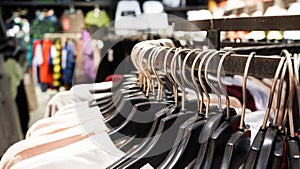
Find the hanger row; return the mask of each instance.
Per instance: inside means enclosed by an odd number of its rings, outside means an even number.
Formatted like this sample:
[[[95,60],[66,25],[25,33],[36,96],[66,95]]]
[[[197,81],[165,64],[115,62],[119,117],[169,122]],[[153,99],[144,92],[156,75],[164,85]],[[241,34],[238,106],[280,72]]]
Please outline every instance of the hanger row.
[[[130,83],[137,85],[130,90],[133,94],[129,97],[124,97],[124,89],[130,92],[129,88],[125,87],[128,83],[124,81],[122,91],[118,90],[121,99],[117,99],[119,113],[118,113],[106,122],[113,125],[120,120],[119,116],[128,117],[125,121],[126,125],[122,125],[110,134],[111,138],[115,141],[121,137],[116,132],[125,131],[126,135],[134,134],[152,136],[154,137],[141,142],[140,147],[108,168],[139,168],[145,165],[149,158],[154,168],[183,168],[191,164],[195,169],[202,168],[239,168],[243,163],[246,168],[271,168],[280,166],[283,158],[284,143],[286,142],[290,148],[288,150],[291,168],[300,168],[296,165],[299,160],[294,155],[299,153],[296,131],[293,120],[295,113],[292,108],[294,92],[299,83],[299,60],[297,56],[293,57],[287,50],[283,50],[279,55],[270,57],[257,55],[254,51],[247,55],[239,55],[230,50],[223,51],[181,48],[176,48],[170,39],[165,39],[139,42],[131,51],[131,59],[137,70],[134,74],[136,81]],[[258,131],[256,135],[251,135],[253,128],[249,127],[245,120],[248,115],[246,111],[247,93],[247,76],[260,75],[259,77],[265,77],[274,79],[272,85],[266,110]],[[242,101],[241,110],[232,107],[231,100],[223,85],[223,73],[234,75],[238,74],[243,75],[242,90]],[[289,92],[285,93],[287,99],[283,110],[279,110],[284,81],[289,81]],[[145,121],[130,121],[138,117],[142,119],[153,120],[153,126],[148,129],[144,126]],[[274,122],[270,123],[272,103],[275,103]],[[190,98],[190,89],[194,91],[193,95],[197,97],[196,101]],[[135,107],[131,113],[127,108],[133,103]],[[169,135],[162,134],[169,131],[176,134]],[[276,99],[274,95],[275,91],[279,93]],[[143,110],[148,109],[138,113],[134,110]],[[169,151],[165,155],[161,151]],[[254,139],[250,145],[250,138]],[[126,145],[132,145],[131,141]]]
[[[251,63],[251,67],[248,72],[248,76],[252,76],[258,78],[273,78],[277,67],[281,59],[279,52],[278,55],[267,56],[263,55],[257,55],[252,59]],[[248,59],[249,55],[239,54],[229,49],[222,52],[215,50],[211,50],[217,52],[220,57],[226,52],[231,51],[230,57],[225,57],[223,61],[222,68],[226,74],[231,75],[239,75],[243,76],[244,72],[244,66]],[[184,60],[186,65],[192,67],[195,59],[197,61],[197,55],[195,51],[198,51],[202,49],[194,49],[193,48],[194,52],[189,53],[190,50],[184,51],[181,52],[182,61],[188,55],[188,59]],[[169,58],[165,63],[162,58],[158,58],[157,63],[156,61],[156,66],[160,68],[167,65],[171,65],[171,61]],[[157,41],[157,44],[160,45],[160,40],[152,40],[148,41],[139,42],[141,43],[136,46],[143,45],[155,45],[153,41]],[[207,71],[211,73],[217,73],[217,68],[209,67]],[[195,70],[198,70],[200,62],[196,62],[194,66],[195,66]],[[168,52],[168,49],[165,49],[160,53],[165,54]],[[205,71],[205,66],[203,66],[201,71]],[[160,63],[164,63],[166,65],[161,65]],[[284,79],[288,79],[287,75]],[[295,58],[291,57],[292,61]],[[174,53],[174,51],[171,52]]]

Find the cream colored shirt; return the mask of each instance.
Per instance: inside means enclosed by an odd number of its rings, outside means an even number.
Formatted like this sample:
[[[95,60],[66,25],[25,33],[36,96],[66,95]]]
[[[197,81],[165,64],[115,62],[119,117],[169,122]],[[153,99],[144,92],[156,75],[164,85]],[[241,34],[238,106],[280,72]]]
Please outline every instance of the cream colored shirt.
[[[112,142],[107,134],[102,132],[85,139],[77,142],[55,150],[47,152],[42,154],[22,161],[11,167],[11,169],[22,169],[26,168],[35,169],[66,169],[64,168],[81,169],[85,168],[94,169],[104,169],[125,155],[125,153],[117,149]]]
[[[19,162],[38,155],[58,149],[77,142],[87,138],[92,135],[102,132],[107,133],[101,127],[101,123],[102,119],[94,119],[75,127],[62,131],[51,134],[29,139],[23,140],[15,144],[9,148],[3,156],[0,163],[0,169],[8,169]]]

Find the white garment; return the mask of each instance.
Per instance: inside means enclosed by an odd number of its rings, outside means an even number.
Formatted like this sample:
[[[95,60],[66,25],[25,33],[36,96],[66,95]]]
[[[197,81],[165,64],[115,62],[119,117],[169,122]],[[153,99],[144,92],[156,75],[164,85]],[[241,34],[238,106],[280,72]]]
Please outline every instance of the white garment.
[[[34,61],[35,65],[39,65],[43,64],[43,60],[42,45],[41,44],[37,44],[34,55]]]
[[[94,119],[75,127],[71,128],[51,134],[29,139],[23,140],[15,144],[9,148],[3,156],[0,163],[0,168],[5,169],[10,168],[10,166],[18,163],[22,161],[30,158],[44,153],[53,151],[58,148],[54,145],[62,146],[69,145],[68,140],[73,140],[73,144],[75,140],[79,141],[101,132],[106,133],[103,129],[101,123],[102,119],[98,119]]]
[[[125,153],[117,149],[106,133],[102,132],[81,141],[72,144],[59,149],[54,150],[22,161],[11,167],[11,169],[22,169],[26,168],[35,169],[66,169],[64,168],[81,169],[85,168],[94,169],[104,169],[125,155]]]
[[[51,58],[55,58],[57,54],[57,51],[55,45],[53,44],[50,49],[50,52]]]
[[[45,118],[53,116],[59,109],[69,104],[72,104],[76,102],[89,101],[93,99],[99,99],[103,97],[108,98],[106,97],[111,95],[111,93],[110,92],[93,95],[91,92],[102,90],[106,90],[112,87],[113,83],[111,82],[101,82],[103,83],[86,84],[82,84],[73,86],[70,90],[71,91],[63,91],[58,93],[54,96],[51,98],[46,107],[46,110],[44,116]]]
[[[245,116],[245,123],[250,126],[251,134],[251,138],[250,140],[252,144],[254,140],[257,134],[257,133],[262,125],[264,118],[266,112],[264,111],[253,111],[255,112],[247,113]],[[269,121],[267,121],[267,124],[269,124]]]
[[[249,126],[250,131],[251,129],[251,134],[250,143],[252,144],[257,133],[262,125],[264,119],[265,111],[257,111],[251,112],[251,110],[247,109],[246,108],[246,112],[244,121],[247,126]],[[241,114],[242,113],[242,109],[236,109],[237,114]],[[268,124],[270,123],[268,122],[267,122]]]
[[[284,36],[285,39],[294,40],[299,40],[300,38],[300,31],[285,31],[283,36]],[[300,3],[298,2],[294,3],[289,7],[289,8],[287,12],[288,15],[300,15]]]
[[[142,7],[143,7],[144,14],[145,13],[162,13],[164,10],[163,4],[162,3],[158,1],[155,1],[151,0],[153,1],[148,1],[144,2]]]
[[[91,120],[96,120],[95,122],[100,127],[98,128],[104,131],[108,131],[107,127],[103,121],[103,117],[100,111],[99,107],[93,107],[89,108],[87,100],[86,102],[81,102],[75,103],[71,106],[67,106],[67,108],[62,109],[57,112],[64,112],[59,115],[60,116],[54,116],[50,118],[48,118],[42,119],[36,122],[31,126],[26,135],[26,139],[36,137],[47,134],[47,133],[58,130],[63,130],[67,127],[84,125],[87,122]]]

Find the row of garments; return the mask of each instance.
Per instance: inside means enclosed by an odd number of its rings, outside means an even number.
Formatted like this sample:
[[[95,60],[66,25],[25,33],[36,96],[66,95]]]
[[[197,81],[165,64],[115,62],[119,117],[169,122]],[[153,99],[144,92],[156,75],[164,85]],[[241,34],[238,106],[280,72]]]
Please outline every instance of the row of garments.
[[[40,84],[42,91],[46,91],[48,88],[55,89],[59,89],[60,87],[64,87],[69,90],[72,85],[74,72],[76,61],[78,66],[76,68],[77,74],[81,80],[81,82],[89,81],[89,79],[94,79],[96,76],[97,69],[99,65],[101,54],[101,52],[96,40],[91,40],[90,34],[86,30],[82,30],[82,38],[68,38],[61,34],[61,38],[53,39],[53,40],[48,38],[42,39],[38,39],[34,40],[31,46],[31,52],[27,55],[30,56],[29,61],[29,65],[32,69],[33,76],[35,80],[36,84]]]
[[[26,134],[25,139],[11,146],[2,157],[0,164],[0,169],[47,168],[64,168],[68,166],[75,169],[88,168],[140,168],[144,169],[157,168],[206,168],[234,168],[299,168],[299,132],[293,122],[293,118],[297,123],[297,117],[293,117],[293,113],[289,107],[298,101],[292,98],[299,88],[299,76],[293,72],[299,72],[299,57],[291,59],[291,55],[285,50],[285,57],[281,57],[275,72],[274,79],[259,79],[252,77],[247,77],[248,71],[245,65],[244,76],[221,76],[213,74],[207,74],[207,69],[202,73],[195,73],[195,66],[187,65],[188,56],[199,55],[191,61],[199,64],[198,70],[203,70],[204,66],[209,64],[213,57],[226,58],[219,51],[211,50],[206,51],[176,48],[172,40],[165,39],[138,42],[133,48],[130,59],[135,70],[106,82],[74,85],[70,90],[57,93],[47,104],[44,117],[32,125]],[[290,75],[289,83],[294,85],[287,87],[284,78],[286,73]],[[254,58],[253,54],[248,57],[248,67],[254,66],[249,61]],[[156,63],[162,66],[166,63],[167,67],[155,67]],[[186,58],[182,57],[184,52],[187,52]],[[180,55],[183,59],[177,62]],[[290,120],[287,125],[287,116]]]

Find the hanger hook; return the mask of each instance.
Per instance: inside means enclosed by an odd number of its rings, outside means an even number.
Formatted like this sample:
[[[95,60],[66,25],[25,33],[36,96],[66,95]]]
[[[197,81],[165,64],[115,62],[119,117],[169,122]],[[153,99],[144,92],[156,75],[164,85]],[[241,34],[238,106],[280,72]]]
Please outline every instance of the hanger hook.
[[[299,57],[298,59],[298,54],[295,53],[294,56],[294,60],[293,58],[294,64],[294,68],[295,72],[294,70],[295,74],[295,85],[298,86],[299,84],[299,62],[298,61]]]
[[[218,52],[213,50],[214,51],[212,51],[206,54],[210,56],[209,57],[206,62],[205,65],[205,69],[204,73],[206,81],[209,86],[216,95],[217,95],[218,99],[218,105],[219,109],[222,109],[222,104],[221,95],[220,93],[210,81],[208,77],[208,67],[212,58],[216,57],[214,56],[219,56],[219,53],[221,53],[221,51]],[[226,92],[224,94],[226,97],[227,99],[228,96]]]
[[[186,52],[191,50],[189,49],[181,49],[179,48],[175,53],[172,59],[171,64],[171,71],[173,78],[180,88],[181,88],[182,92],[182,104],[181,109],[185,111],[185,98],[186,96],[184,84],[181,83],[176,76],[176,61],[182,52]],[[181,64],[179,62],[179,71],[180,69]]]
[[[276,71],[275,74],[272,86],[270,91],[268,103],[266,111],[264,118],[263,124],[261,128],[264,129],[266,129],[267,123],[269,116],[271,108],[274,95],[274,92],[277,84],[278,78],[284,63],[286,58],[284,57],[282,57],[279,63]]]
[[[178,103],[178,86],[172,77],[169,73],[167,68],[168,58],[170,54],[172,51],[176,51],[178,49],[176,48],[170,48],[166,53],[164,57],[164,70],[165,74],[168,79],[172,84],[173,88],[174,100],[176,106]]]
[[[193,63],[193,66],[195,66],[199,58],[201,58],[200,62],[198,66],[198,79],[207,99],[206,104],[206,109],[205,116],[207,119],[208,115],[210,109],[210,105],[211,99],[210,101],[210,96],[206,87],[203,81],[202,76],[202,69],[204,62],[206,59],[208,55],[206,54],[210,52],[210,50],[206,50],[206,51],[199,52],[196,58]],[[193,79],[194,83],[197,83],[194,77]],[[193,73],[195,72],[192,72],[192,78],[194,74]]]
[[[202,49],[193,49],[188,53],[184,59],[183,64],[182,70],[182,74],[184,79],[188,85],[189,86],[196,92],[196,96],[198,101],[198,109],[199,113],[201,113],[203,108],[203,92],[196,82],[196,80],[194,80],[192,81],[194,82],[194,86],[188,79],[186,75],[186,69],[188,58],[194,53],[198,51],[202,51]],[[191,67],[191,74],[192,80],[193,78],[195,79],[194,74],[195,73],[192,73],[195,69],[195,65]]]
[[[146,61],[146,67],[145,71],[147,75],[148,79],[148,86],[146,94],[146,96],[149,96],[150,92],[151,90],[155,96],[154,83],[154,77],[153,79],[151,73],[155,73],[152,70],[151,62],[151,58],[156,54],[156,51],[160,49],[159,46],[154,46],[154,47],[149,50],[151,50]]]
[[[274,121],[273,121],[275,125],[281,126],[279,125],[283,126],[283,121],[282,119],[281,123],[277,122],[278,117],[280,109],[280,105],[282,97],[282,93],[284,81],[284,78],[286,74],[287,66],[287,62],[285,61],[281,74],[280,81],[280,82],[277,92],[278,90],[278,94],[276,104],[276,108],[274,117]],[[284,116],[286,116],[287,111],[284,110]]]
[[[132,50],[131,55],[130,54],[131,58],[131,59],[134,65],[138,71],[139,87],[142,88],[143,88],[143,81],[144,77],[143,68],[139,67],[142,65],[138,64],[138,62],[140,57],[139,57],[144,49],[145,43],[141,42],[137,44],[136,44]]]
[[[288,111],[290,132],[291,137],[294,137],[294,127],[293,122],[294,124],[293,117],[293,112],[292,107],[293,109],[293,103],[295,84],[294,79],[293,66],[292,62],[291,55],[287,50],[283,50],[282,53],[286,56],[288,65],[289,79],[289,88],[290,86],[287,109]]]
[[[222,82],[221,75],[223,63],[226,57],[232,55],[230,54],[234,54],[234,51],[227,51],[226,53],[222,55],[221,59],[220,59],[217,71],[217,78],[218,84],[222,92],[225,96],[226,100],[226,111],[227,119],[231,118],[230,117],[230,104],[229,97],[226,90],[223,85]]]
[[[155,52],[157,53],[152,57],[151,64],[152,70],[158,81],[158,100],[162,100],[162,96],[164,89],[163,81],[160,78],[156,70],[155,69],[155,65],[154,65],[156,61],[159,54],[163,51],[164,51],[170,47],[163,46],[158,48],[161,48]]]
[[[143,90],[146,91],[146,96],[149,96],[150,91],[151,87],[151,83],[153,80],[149,71],[150,71],[149,67],[151,66],[147,65],[147,61],[144,65],[143,61],[145,56],[150,49],[150,53],[149,54],[147,54],[151,56],[155,50],[155,46],[154,45],[148,46],[144,47],[144,50],[142,52],[140,57],[139,58],[139,64],[137,64],[141,67],[144,78],[144,82],[146,82],[146,84],[144,84],[144,86]]]
[[[242,130],[244,130],[244,121],[246,109],[247,96],[246,93],[247,87],[246,89],[247,85],[247,82],[248,74],[251,63],[253,56],[254,58],[256,54],[255,52],[251,52],[247,59],[245,66],[244,73],[242,88],[242,94],[243,100],[242,111],[241,115],[240,124],[239,128]]]
[[[158,81],[159,83],[160,78],[159,80],[159,76],[158,78],[155,73],[157,72],[153,69],[156,69],[152,67],[154,65],[151,62],[153,57],[157,54],[157,52],[160,48],[160,46],[157,46],[153,48],[148,56],[147,63],[147,64],[149,68],[149,73],[151,78],[150,81],[150,88],[152,89],[150,89],[153,93],[154,96],[155,94],[154,79],[156,78]],[[155,74],[154,75],[154,77],[153,79],[151,73]]]

